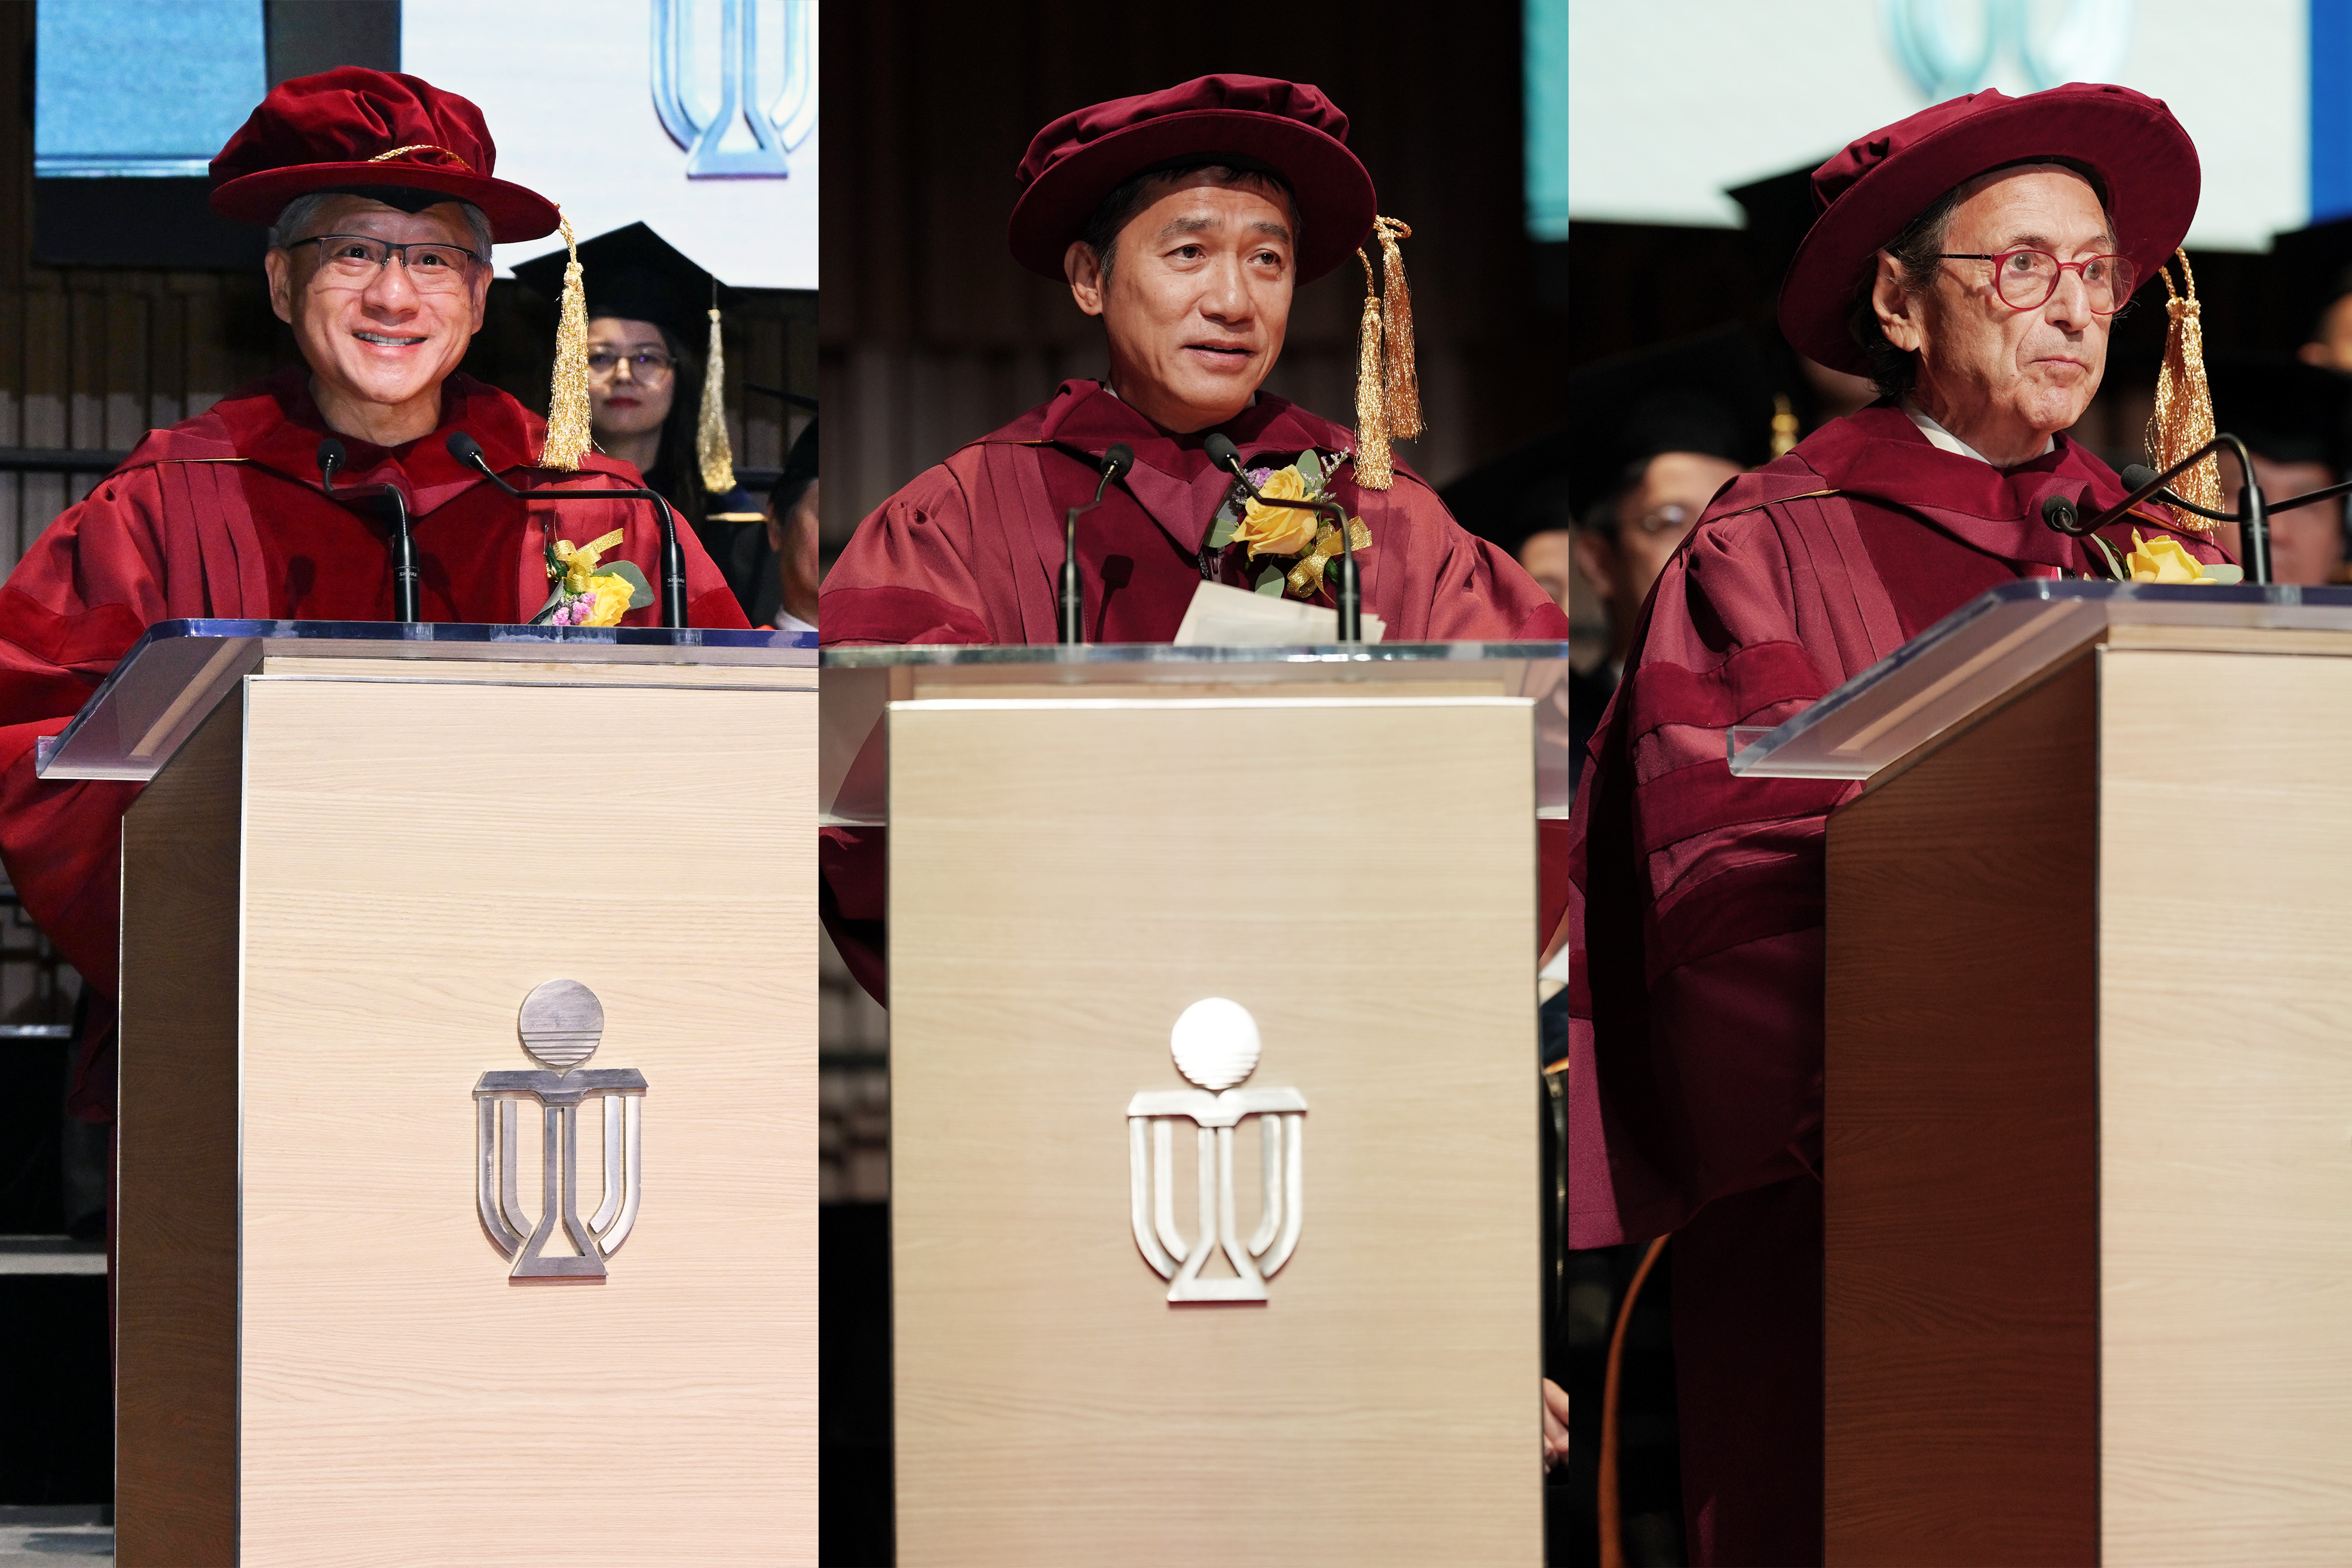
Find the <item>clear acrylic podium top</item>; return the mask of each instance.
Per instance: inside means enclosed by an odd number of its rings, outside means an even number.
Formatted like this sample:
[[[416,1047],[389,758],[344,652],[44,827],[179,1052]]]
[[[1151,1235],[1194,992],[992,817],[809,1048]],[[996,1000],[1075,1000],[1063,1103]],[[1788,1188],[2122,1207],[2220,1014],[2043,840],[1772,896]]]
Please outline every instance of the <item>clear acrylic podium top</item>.
[[[1431,695],[1456,695],[1473,685],[1486,694],[1530,699],[1536,723],[1538,816],[1566,816],[1577,763],[1569,745],[1569,644],[1549,641],[1528,643],[1388,643],[1286,647],[1187,646],[1165,644],[948,645],[835,647],[823,650],[819,820],[828,826],[879,826],[887,820],[887,705],[921,692],[926,697],[987,698],[991,688],[1090,687],[1098,696],[1116,697],[1119,685],[1206,685],[1227,696],[1253,686],[1295,686],[1300,683],[1428,684]]]
[[[814,635],[768,631],[374,622],[355,623],[184,619],[155,623],[131,647],[64,731],[37,742],[36,770],[42,779],[148,782],[236,683],[272,655],[490,662],[814,666],[817,657]]]
[[[2122,626],[2352,632],[2352,587],[2210,585],[2032,580],[2001,585],[1973,600],[1880,662],[1777,726],[1737,726],[1725,732],[1729,769],[1737,776],[1867,780],[2020,684]]]

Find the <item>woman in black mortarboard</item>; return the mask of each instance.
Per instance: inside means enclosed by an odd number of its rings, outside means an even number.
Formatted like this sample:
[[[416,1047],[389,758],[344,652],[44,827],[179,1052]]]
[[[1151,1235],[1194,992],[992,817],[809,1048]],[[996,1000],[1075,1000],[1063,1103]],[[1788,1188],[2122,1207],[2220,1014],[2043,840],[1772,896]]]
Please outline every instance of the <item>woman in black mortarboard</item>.
[[[698,346],[709,341],[709,311],[718,306],[713,276],[640,223],[583,241],[579,247],[586,290],[592,435],[598,451],[637,466],[648,487],[667,496],[696,532],[749,616],[762,595],[758,551],[741,548],[746,531],[756,535],[765,516],[755,498],[734,483],[721,422],[715,443],[704,429],[705,361]],[[560,251],[515,267],[516,277],[553,299],[560,289],[564,255]],[[711,490],[707,479],[714,468],[725,468],[723,489]]]

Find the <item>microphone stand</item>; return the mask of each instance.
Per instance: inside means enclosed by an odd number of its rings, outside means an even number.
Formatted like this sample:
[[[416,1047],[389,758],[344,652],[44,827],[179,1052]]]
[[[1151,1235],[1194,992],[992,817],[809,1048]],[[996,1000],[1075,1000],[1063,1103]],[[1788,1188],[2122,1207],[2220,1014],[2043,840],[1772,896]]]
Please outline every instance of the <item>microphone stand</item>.
[[[661,625],[671,629],[684,628],[688,622],[684,561],[674,510],[658,492],[647,488],[618,489],[547,489],[547,497],[565,499],[632,499],[654,501],[661,526],[660,571]],[[507,481],[490,467],[478,443],[462,431],[457,431],[446,441],[446,447],[457,462],[478,470],[508,495],[521,498],[539,492],[521,490]]]
[[[1313,511],[1335,523],[1343,548],[1335,595],[1338,627],[1336,640],[1342,644],[1360,643],[1360,584],[1344,507],[1327,498],[1318,501],[1290,500],[1265,496],[1248,479],[1234,445],[1222,434],[1210,437],[1203,446],[1213,463],[1231,472],[1250,498],[1263,505]]]
[[[1066,550],[1058,582],[1058,643],[1067,646],[1084,642],[1082,626],[1083,594],[1080,572],[1075,552],[1077,517],[1100,506],[1109,485],[1133,465],[1133,450],[1125,443],[1117,443],[1106,451],[1097,490],[1089,502],[1066,510]]]
[[[391,553],[395,604],[394,619],[404,624],[420,620],[418,568],[405,498],[397,487],[388,484],[363,487],[338,492],[335,486],[336,477],[348,459],[341,443],[331,437],[320,443],[316,457],[323,492],[331,499],[376,500],[385,501],[392,522]]]
[[[2166,487],[2176,477],[2207,457],[2226,447],[2235,458],[2241,471],[2241,500],[2236,514],[2217,513],[2184,502],[2185,509],[2207,517],[2239,522],[2244,578],[2251,584],[2268,585],[2272,583],[2268,516],[2275,509],[2265,502],[2243,441],[2227,433],[2218,435],[2170,468],[2138,485],[2123,503],[2084,522],[2074,502],[2063,496],[2049,496],[2041,506],[2045,524],[2054,531],[2080,539],[2123,519],[2135,507],[2162,492],[2168,500],[2172,500]],[[2352,489],[2352,485],[2340,485],[2293,499],[2284,506],[2299,506]]]

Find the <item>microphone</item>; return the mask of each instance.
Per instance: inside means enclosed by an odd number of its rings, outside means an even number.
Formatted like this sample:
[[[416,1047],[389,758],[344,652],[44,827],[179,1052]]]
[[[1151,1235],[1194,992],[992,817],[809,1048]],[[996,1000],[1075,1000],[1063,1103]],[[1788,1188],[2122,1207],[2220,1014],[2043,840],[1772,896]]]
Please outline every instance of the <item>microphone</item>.
[[[548,499],[634,499],[653,501],[662,531],[660,555],[661,625],[677,630],[687,626],[687,605],[684,560],[673,508],[657,491],[646,488],[590,489],[547,489],[527,492],[513,486],[492,468],[478,441],[461,429],[452,433],[444,445],[454,460],[482,474],[505,493],[520,498],[534,493]]]
[[[322,492],[331,497],[383,500],[393,522],[391,550],[395,604],[394,619],[404,624],[419,621],[419,574],[404,496],[395,486],[385,484],[337,492],[336,478],[348,462],[347,450],[338,438],[331,436],[320,441],[314,458],[320,474]]]
[[[1337,640],[1343,644],[1360,642],[1360,584],[1344,509],[1334,500],[1297,501],[1265,497],[1248,479],[1234,442],[1221,432],[1208,436],[1203,447],[1213,464],[1232,473],[1246,493],[1260,504],[1313,511],[1335,522],[1343,549],[1335,595],[1338,625]]]
[[[2152,498],[2216,521],[2233,521],[2239,522],[2244,582],[2265,586],[2272,583],[2268,517],[2272,510],[2307,504],[2352,489],[2352,484],[2334,486],[2271,507],[2264,499],[2243,442],[2233,435],[2219,434],[2161,474],[2143,463],[2127,465],[2119,476],[2130,493],[2125,501],[2084,522],[2077,502],[2059,494],[2045,498],[2041,509],[2046,527],[2079,539],[2124,519],[2133,508]],[[2217,512],[2182,500],[2166,489],[2173,479],[2211,454],[2225,447],[2233,455],[2241,472],[2241,502],[2237,512]]]
[[[1091,501],[1067,509],[1066,515],[1066,555],[1060,570],[1058,594],[1059,626],[1058,641],[1064,646],[1083,643],[1082,626],[1083,593],[1075,546],[1077,518],[1100,505],[1109,485],[1130,470],[1135,461],[1132,448],[1126,443],[1114,443],[1100,458],[1101,476]]]

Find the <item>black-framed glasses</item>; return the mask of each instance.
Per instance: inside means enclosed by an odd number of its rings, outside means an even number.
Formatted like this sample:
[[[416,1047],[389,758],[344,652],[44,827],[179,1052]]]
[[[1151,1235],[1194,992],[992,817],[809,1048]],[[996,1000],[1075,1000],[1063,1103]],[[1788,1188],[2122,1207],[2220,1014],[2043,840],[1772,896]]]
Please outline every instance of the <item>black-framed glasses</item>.
[[[373,279],[398,255],[411,285],[422,292],[447,292],[464,289],[480,258],[464,247],[439,242],[390,242],[365,236],[322,235],[294,242],[300,245],[318,244],[320,257],[320,279],[339,286],[362,287]]]
[[[674,369],[674,362],[667,353],[656,350],[645,349],[624,354],[608,351],[592,351],[585,359],[591,377],[601,379],[611,376],[618,364],[625,361],[631,367],[633,378],[640,380],[656,379],[669,374]]]
[[[2088,306],[2097,315],[2112,315],[2129,299],[2136,286],[2136,275],[2130,260],[2118,255],[2099,255],[2076,262],[2061,262],[2050,252],[2030,247],[1997,253],[1942,253],[1942,259],[1982,259],[1992,263],[1994,287],[2004,303],[2016,310],[2040,309],[2054,293],[2064,271],[2076,271],[2084,285]]]

